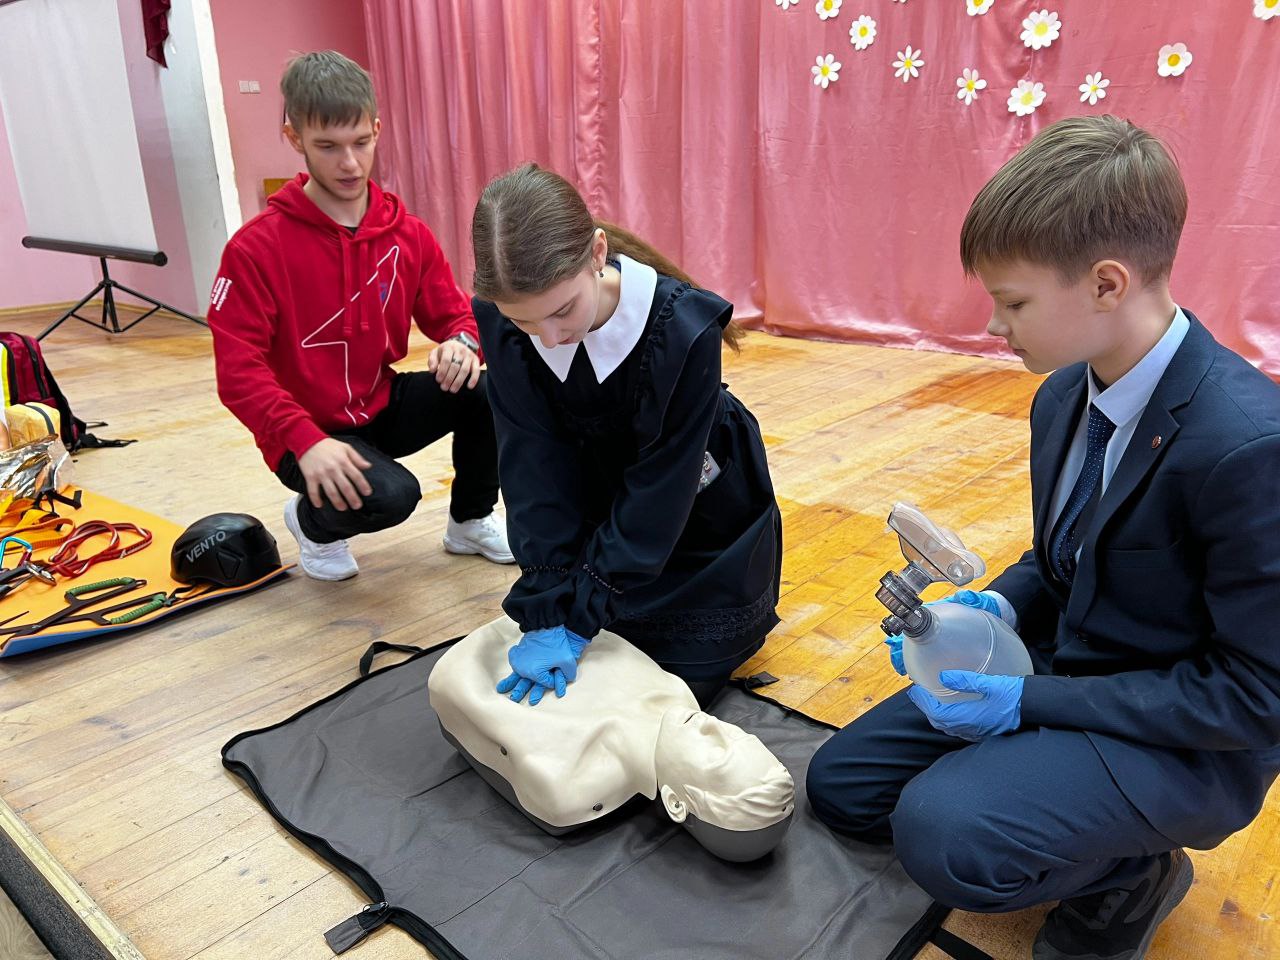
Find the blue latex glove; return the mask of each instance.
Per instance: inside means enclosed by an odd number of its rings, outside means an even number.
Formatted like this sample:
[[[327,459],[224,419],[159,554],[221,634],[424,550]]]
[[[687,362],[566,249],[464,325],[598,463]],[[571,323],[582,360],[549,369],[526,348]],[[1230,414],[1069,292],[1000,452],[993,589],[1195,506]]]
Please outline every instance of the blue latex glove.
[[[589,641],[562,626],[525,632],[520,641],[509,649],[508,658],[513,672],[498,683],[495,690],[500,693],[509,694],[512,701],[519,702],[528,694],[530,706],[537,705],[548,690],[554,689],[558,697],[564,697],[568,684],[576,679],[577,663]]]
[[[994,598],[984,593],[965,589],[938,600],[927,602],[924,606],[930,606],[936,603],[958,603],[983,610],[999,618],[1001,616],[999,604]],[[898,674],[906,675],[902,649],[904,636],[897,634],[889,637],[883,642],[889,646],[892,665]]]
[[[1024,677],[993,676],[962,670],[945,670],[940,673],[940,682],[949,689],[980,694],[981,699],[945,704],[927,690],[914,684],[909,688],[908,697],[925,715],[931,725],[942,732],[965,740],[976,741],[1014,731],[1020,724],[1020,705],[1024,684]]]

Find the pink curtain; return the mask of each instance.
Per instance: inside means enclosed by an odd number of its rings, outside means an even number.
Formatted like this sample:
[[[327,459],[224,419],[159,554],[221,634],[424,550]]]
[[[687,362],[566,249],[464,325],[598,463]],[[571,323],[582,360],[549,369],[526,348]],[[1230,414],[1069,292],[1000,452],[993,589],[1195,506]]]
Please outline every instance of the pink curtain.
[[[1164,136],[1178,154],[1191,194],[1191,211],[1173,280],[1174,298],[1197,313],[1220,339],[1277,376],[1280,366],[1280,16],[1265,21],[1268,0],[1072,2],[1061,0],[994,0],[982,15],[983,0],[842,0],[832,18],[820,19],[812,0],[782,6],[779,0],[364,0],[372,66],[382,103],[381,177],[434,228],[465,286],[470,275],[469,220],[478,193],[489,178],[527,159],[552,167],[576,182],[596,213],[637,230],[730,301],[748,324],[786,335],[998,354],[1000,345],[984,334],[990,302],[958,265],[958,232],[970,199],[995,170],[1044,125],[1069,114],[1114,112]],[[1059,15],[1057,40],[1035,51],[1022,43],[1023,21],[1042,10]],[[1042,84],[1047,97],[1033,114],[1017,117],[1005,103],[1020,79]],[[1182,42],[1193,56],[1180,77],[1157,75],[1160,48]],[[988,83],[970,106],[957,98],[957,80],[968,67]],[[876,21],[876,38],[866,50],[855,50],[849,30],[862,14]],[[815,58],[828,54],[842,66],[825,90],[812,82]],[[896,78],[893,64],[910,45],[924,63],[907,83]],[[1081,103],[1080,85],[1099,71],[1109,82],[1098,104]]]

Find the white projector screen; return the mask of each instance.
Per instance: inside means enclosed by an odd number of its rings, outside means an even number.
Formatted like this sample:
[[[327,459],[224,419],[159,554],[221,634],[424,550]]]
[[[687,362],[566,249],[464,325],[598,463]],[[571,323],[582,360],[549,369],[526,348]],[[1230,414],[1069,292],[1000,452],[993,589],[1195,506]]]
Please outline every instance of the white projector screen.
[[[44,239],[153,251],[157,249],[127,77],[116,0],[13,0],[0,4],[0,110],[3,114],[30,236]]]

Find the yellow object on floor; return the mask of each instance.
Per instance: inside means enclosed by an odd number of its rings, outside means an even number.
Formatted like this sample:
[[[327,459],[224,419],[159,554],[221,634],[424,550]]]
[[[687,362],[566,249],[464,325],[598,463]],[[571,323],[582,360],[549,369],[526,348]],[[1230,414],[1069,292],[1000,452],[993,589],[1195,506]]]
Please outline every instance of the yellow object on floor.
[[[133,524],[151,532],[154,538],[148,547],[130,556],[93,564],[80,576],[50,585],[32,578],[0,600],[0,632],[0,657],[7,657],[73,641],[139,627],[200,604],[248,592],[285,574],[289,567],[282,567],[251,584],[230,588],[207,584],[185,585],[170,576],[171,547],[185,527],[83,489],[80,509],[58,505],[59,515],[73,519],[78,527],[94,520]],[[141,607],[154,608],[123,622],[94,623],[83,620],[54,624],[37,632],[15,635],[14,628],[37,623],[78,601],[95,594],[67,595],[68,590],[114,580],[131,579],[140,581],[133,590],[121,590],[100,606],[121,608],[110,618],[116,620]],[[89,539],[79,547],[80,558],[87,558],[108,545],[107,536]],[[46,560],[58,550],[57,544],[45,547],[36,546],[35,560]],[[84,606],[84,613],[93,613],[99,606]],[[125,544],[135,541],[128,533],[121,538]],[[163,596],[167,602],[161,606],[157,600]]]
[[[0,448],[8,449],[41,439],[47,436],[59,436],[61,427],[61,415],[56,409],[45,404],[33,402],[6,406],[3,410],[3,428],[0,432]]]

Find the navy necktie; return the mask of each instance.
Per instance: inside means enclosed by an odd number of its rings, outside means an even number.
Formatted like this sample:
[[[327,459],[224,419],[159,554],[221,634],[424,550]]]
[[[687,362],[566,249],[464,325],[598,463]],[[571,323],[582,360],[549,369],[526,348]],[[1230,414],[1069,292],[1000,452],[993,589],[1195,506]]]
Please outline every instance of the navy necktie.
[[[1100,491],[1107,444],[1116,427],[1095,405],[1090,403],[1088,412],[1087,445],[1084,462],[1069,498],[1058,519],[1050,540],[1049,559],[1052,570],[1063,583],[1071,585],[1075,572],[1075,556],[1080,544],[1080,535],[1088,526],[1080,521],[1090,503],[1095,503]]]

